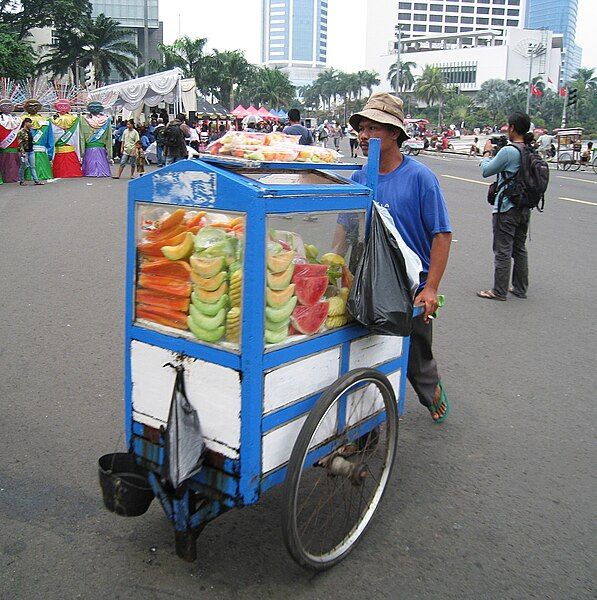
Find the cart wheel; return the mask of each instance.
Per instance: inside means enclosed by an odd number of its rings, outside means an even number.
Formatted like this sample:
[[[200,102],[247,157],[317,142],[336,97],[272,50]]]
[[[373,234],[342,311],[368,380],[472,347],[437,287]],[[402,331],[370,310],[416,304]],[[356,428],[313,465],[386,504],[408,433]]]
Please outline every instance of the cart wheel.
[[[596,173],[597,175],[597,158],[592,161],[592,166],[594,173]]]
[[[581,165],[580,161],[572,161],[574,162],[570,163],[570,170],[573,171],[577,171],[579,170]]]
[[[413,152],[412,151],[411,147],[407,145],[403,145],[401,149],[401,151],[403,154],[408,156],[409,155]]]
[[[420,149],[413,149],[412,148],[411,153],[413,156],[418,156],[420,152]]]
[[[369,524],[385,490],[395,459],[398,429],[398,420],[396,400],[392,386],[385,376],[376,370],[364,368],[351,371],[336,381],[323,395],[310,412],[300,432],[291,455],[285,480],[282,528],[285,545],[295,561],[304,567],[319,571],[332,567],[350,552]]]
[[[558,159],[558,166],[563,170],[569,170],[572,162],[572,158],[571,154],[567,153],[561,153]]]

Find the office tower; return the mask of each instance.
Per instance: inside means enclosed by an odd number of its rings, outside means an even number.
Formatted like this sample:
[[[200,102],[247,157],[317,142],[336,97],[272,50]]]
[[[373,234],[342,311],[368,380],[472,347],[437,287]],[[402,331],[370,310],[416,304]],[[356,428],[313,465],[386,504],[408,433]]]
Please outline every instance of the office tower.
[[[545,28],[557,33],[563,34],[563,61],[561,75],[561,82],[565,83],[571,79],[581,65],[582,49],[575,44],[576,27],[578,8],[578,0],[527,0],[526,27],[536,29],[541,29]]]
[[[301,86],[310,84],[321,70],[325,68],[327,51],[328,0],[262,0],[262,39],[261,60],[264,65],[282,70],[287,73],[294,85]]]

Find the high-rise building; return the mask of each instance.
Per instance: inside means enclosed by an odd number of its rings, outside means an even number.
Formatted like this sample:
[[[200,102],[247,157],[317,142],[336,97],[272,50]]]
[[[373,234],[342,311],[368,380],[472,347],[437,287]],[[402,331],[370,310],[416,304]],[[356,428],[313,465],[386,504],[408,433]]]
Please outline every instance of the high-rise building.
[[[563,34],[564,48],[561,75],[561,83],[569,81],[581,65],[582,51],[575,43],[575,39],[578,8],[578,0],[527,0],[526,27],[536,29],[548,29],[556,33]]]
[[[262,0],[262,37],[261,60],[264,65],[274,68],[278,68],[287,73],[291,81],[298,86],[308,85],[316,78],[318,73],[325,67],[327,56],[328,0]]]
[[[92,0],[92,17],[103,14],[119,22],[122,27],[131,31],[131,38],[142,55],[138,63],[143,63],[144,49],[144,32],[145,4],[147,4],[148,38],[148,56],[149,60],[161,58],[157,48],[158,44],[163,42],[163,26],[158,17],[158,6],[159,0]],[[113,72],[108,83],[112,83],[122,80],[117,72]]]

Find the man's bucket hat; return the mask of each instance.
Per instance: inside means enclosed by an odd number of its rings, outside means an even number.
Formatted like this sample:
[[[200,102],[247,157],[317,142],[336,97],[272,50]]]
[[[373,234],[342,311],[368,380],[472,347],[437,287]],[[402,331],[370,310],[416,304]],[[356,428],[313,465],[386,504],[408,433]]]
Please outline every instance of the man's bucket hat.
[[[397,141],[399,148],[405,140],[409,138],[404,127],[404,122],[403,101],[390,93],[384,92],[378,92],[371,96],[362,111],[354,114],[349,119],[349,123],[354,130],[358,131],[360,121],[365,118],[378,123],[395,126],[401,131]]]

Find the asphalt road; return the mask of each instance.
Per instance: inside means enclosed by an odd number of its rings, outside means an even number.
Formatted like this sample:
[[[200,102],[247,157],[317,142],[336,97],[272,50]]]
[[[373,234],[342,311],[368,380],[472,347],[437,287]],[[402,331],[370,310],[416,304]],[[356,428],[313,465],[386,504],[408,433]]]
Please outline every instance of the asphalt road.
[[[475,161],[456,157],[420,157],[436,173],[445,192],[454,226],[454,243],[443,289],[449,302],[436,323],[435,346],[445,386],[453,404],[450,419],[436,427],[408,390],[406,416],[401,424],[398,465],[372,527],[354,553],[335,569],[316,577],[300,570],[285,553],[280,534],[280,492],[274,489],[255,506],[228,513],[206,527],[198,541],[199,561],[189,565],[174,555],[172,530],[156,501],[144,517],[124,520],[103,509],[97,478],[97,457],[123,447],[123,360],[124,262],[126,180],[60,180],[43,187],[0,186],[0,457],[0,599],[98,599],[383,598],[426,599],[595,598],[595,422],[594,378],[597,354],[594,307],[596,288],[597,176],[591,173],[553,174],[545,214],[533,215],[530,247],[530,298],[500,303],[478,299],[474,292],[492,286],[490,215]]]

